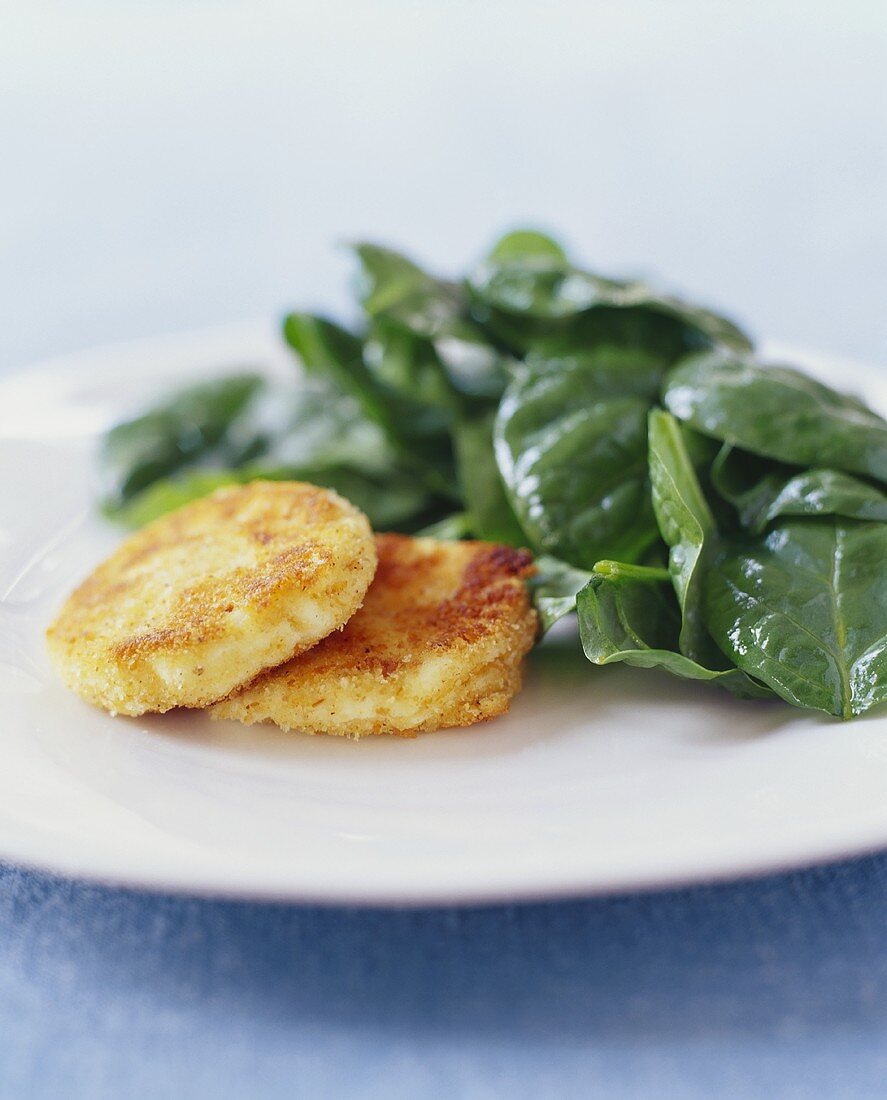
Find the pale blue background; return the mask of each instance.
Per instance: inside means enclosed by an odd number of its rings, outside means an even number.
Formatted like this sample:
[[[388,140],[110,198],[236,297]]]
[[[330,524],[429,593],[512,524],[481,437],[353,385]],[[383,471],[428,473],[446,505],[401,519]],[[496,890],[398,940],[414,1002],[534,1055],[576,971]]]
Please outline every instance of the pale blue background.
[[[760,335],[887,362],[887,12],[880,2],[493,3],[386,0],[314,4],[241,1],[0,3],[0,369],[103,342],[275,314],[291,303],[344,308],[347,266],[334,241],[375,234],[456,271],[499,229],[529,219],[563,232],[588,260],[606,270],[647,273],[734,311]],[[836,868],[655,896],[485,910],[386,914],[172,900],[62,882],[10,868],[0,870],[0,1097],[253,1097],[882,1097],[887,1079],[887,857],[875,857]]]

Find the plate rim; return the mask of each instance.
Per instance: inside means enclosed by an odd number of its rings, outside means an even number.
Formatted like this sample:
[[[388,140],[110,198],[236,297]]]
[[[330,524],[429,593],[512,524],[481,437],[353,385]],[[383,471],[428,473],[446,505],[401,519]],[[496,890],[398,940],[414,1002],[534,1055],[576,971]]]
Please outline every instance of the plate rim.
[[[200,899],[334,908],[413,909],[517,905],[669,892],[701,887],[743,883],[873,856],[887,849],[887,842],[883,839],[843,839],[804,856],[790,849],[765,859],[753,857],[709,864],[697,863],[693,869],[663,869],[661,874],[632,874],[583,882],[580,875],[536,879],[532,885],[507,881],[455,891],[451,886],[405,891],[401,888],[379,888],[378,882],[361,886],[307,887],[279,882],[232,883],[210,875],[199,881],[167,873],[128,874],[86,865],[77,860],[50,860],[11,854],[0,846],[0,861],[23,871],[52,876],[95,887]]]

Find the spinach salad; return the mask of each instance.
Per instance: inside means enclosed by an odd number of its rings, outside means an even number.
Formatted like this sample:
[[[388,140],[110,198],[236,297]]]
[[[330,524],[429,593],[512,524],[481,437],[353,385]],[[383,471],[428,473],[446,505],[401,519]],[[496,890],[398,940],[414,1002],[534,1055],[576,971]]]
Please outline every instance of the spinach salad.
[[[103,510],[134,527],[221,485],[261,478],[304,480],[336,490],[365,512],[375,528],[453,539],[475,538],[531,547],[540,568],[532,586],[543,629],[575,611],[583,650],[592,663],[658,667],[680,677],[716,683],[739,697],[776,697],[848,719],[887,699],[887,423],[857,397],[835,391],[788,366],[761,363],[748,336],[724,317],[636,282],[604,278],[575,265],[555,241],[534,231],[506,235],[466,278],[458,282],[434,277],[396,251],[358,243],[360,323],[351,330],[323,317],[295,312],[284,318],[283,337],[303,364],[305,377],[287,385],[250,372],[195,385],[109,432],[102,447]]]

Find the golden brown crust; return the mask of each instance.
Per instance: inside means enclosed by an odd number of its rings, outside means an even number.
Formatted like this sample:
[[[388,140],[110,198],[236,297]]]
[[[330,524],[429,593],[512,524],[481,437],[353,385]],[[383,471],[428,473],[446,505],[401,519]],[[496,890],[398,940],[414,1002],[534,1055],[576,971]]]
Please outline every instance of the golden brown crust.
[[[214,718],[235,718],[248,723],[269,720],[285,728],[358,737],[366,734],[393,733],[408,736],[418,731],[470,724],[503,713],[520,685],[522,659],[534,642],[537,626],[524,581],[533,571],[530,552],[478,542],[444,543],[389,534],[377,536],[378,569],[363,606],[343,629],[211,709]]]
[[[73,593],[46,634],[50,652],[69,685],[90,701],[114,712],[131,714],[210,704],[341,626],[360,604],[376,567],[375,547],[367,519],[350,504],[328,490],[296,482],[257,482],[224,489],[162,517],[132,536]]]

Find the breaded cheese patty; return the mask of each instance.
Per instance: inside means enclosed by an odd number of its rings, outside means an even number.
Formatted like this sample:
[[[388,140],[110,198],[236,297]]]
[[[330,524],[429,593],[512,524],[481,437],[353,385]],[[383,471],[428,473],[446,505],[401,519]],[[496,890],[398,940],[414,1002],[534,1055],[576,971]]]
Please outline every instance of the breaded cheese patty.
[[[521,683],[521,662],[533,643],[538,625],[523,580],[533,572],[529,552],[478,542],[447,543],[389,534],[377,537],[379,567],[362,607],[342,630],[210,709],[214,719],[234,718],[249,724],[268,720],[286,729],[354,737],[386,733],[404,735],[447,727],[468,725],[504,713]]]
[[[159,519],[133,535],[71,595],[47,633],[48,649],[67,684],[85,699],[114,713],[134,715],[181,706],[198,707],[214,702],[268,669],[307,649],[344,624],[361,604],[376,569],[376,544],[366,517],[334,492],[298,482],[257,482],[221,490]]]

